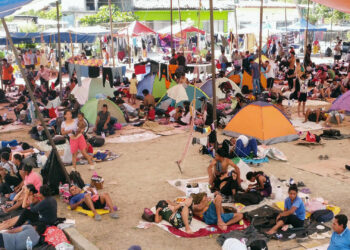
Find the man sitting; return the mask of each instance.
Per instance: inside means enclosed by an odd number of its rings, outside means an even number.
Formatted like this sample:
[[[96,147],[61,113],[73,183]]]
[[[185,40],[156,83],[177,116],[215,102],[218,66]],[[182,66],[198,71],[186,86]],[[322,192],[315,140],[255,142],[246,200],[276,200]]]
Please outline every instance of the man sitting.
[[[198,199],[194,194],[194,205],[193,207],[194,211],[194,215],[202,218],[205,223],[209,225],[216,225],[223,231],[227,230],[227,226],[234,224],[238,222],[243,219],[243,213],[224,213],[222,205],[222,196],[218,194],[212,202],[208,197],[206,193],[200,193]]]
[[[337,215],[336,215],[333,221],[332,227],[334,231],[331,238],[330,244],[327,250],[350,249],[350,231],[347,226],[348,219],[346,215],[341,214]]]
[[[72,185],[69,190],[72,196],[70,199],[70,206],[72,210],[76,209],[80,205],[83,209],[90,210],[94,213],[94,217],[96,221],[100,221],[101,220],[101,216],[97,213],[96,209],[104,209],[107,205],[110,212],[110,217],[114,219],[120,218],[119,217],[115,211],[114,213],[114,206],[112,200],[107,192],[101,195],[97,195],[92,188],[88,188],[89,193],[83,191],[78,187],[74,185]]]
[[[255,138],[249,139],[245,136],[244,135],[240,135],[237,139],[233,138],[229,141],[225,139],[222,145],[222,146],[225,150],[226,151],[229,158],[240,157],[247,157],[251,156],[256,157],[257,155],[257,142]]]
[[[107,104],[103,104],[102,110],[98,113],[95,125],[94,131],[95,131],[97,135],[101,135],[101,133],[106,133],[104,134],[110,133],[108,134],[113,134],[114,132],[113,126],[115,122],[115,120],[111,118],[110,111],[109,113]]]

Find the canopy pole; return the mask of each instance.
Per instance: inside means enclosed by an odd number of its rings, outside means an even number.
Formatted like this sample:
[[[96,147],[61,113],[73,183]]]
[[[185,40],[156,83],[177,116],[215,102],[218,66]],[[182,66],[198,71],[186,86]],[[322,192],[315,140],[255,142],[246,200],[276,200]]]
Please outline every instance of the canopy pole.
[[[285,11],[285,25],[286,39],[286,45],[288,48],[288,39],[287,34],[288,36],[287,21],[287,10],[286,3],[287,5],[286,0],[285,1],[285,9],[284,7]]]
[[[113,30],[113,20],[112,15],[111,0],[108,1],[109,7],[110,23],[110,27],[111,43],[111,48],[112,64],[114,68],[115,66],[115,62],[114,51],[114,47]]]
[[[217,123],[216,106],[216,82],[215,84],[216,74],[215,55],[215,50],[214,31],[214,24],[213,5],[213,0],[209,0],[210,8],[210,29],[211,45],[211,49],[212,53],[211,58],[212,78],[212,82],[213,102],[213,118],[215,127],[217,127]],[[215,150],[217,146],[218,145],[215,145]]]
[[[260,24],[259,39],[259,48],[258,52],[259,60],[259,77],[261,73],[262,60],[261,56],[262,48],[262,31],[263,15],[263,0],[261,0],[260,13],[260,22],[259,26]]]
[[[172,1],[174,0],[170,0],[170,18],[171,26],[170,24],[171,30],[171,54],[173,49],[174,48],[173,41],[173,3]]]
[[[58,66],[59,64],[58,76],[60,88],[60,98],[61,102],[63,98],[62,83],[62,74],[61,72],[62,68],[61,51],[61,47],[60,30],[60,26],[59,19],[60,21],[59,10],[59,2],[57,1],[56,0],[57,17],[57,21],[58,39],[58,59],[59,61]]]
[[[180,4],[180,0],[178,0],[178,7],[179,21],[180,27],[181,37],[180,41],[182,41],[183,37],[182,26],[181,15]],[[184,53],[184,48],[182,45],[183,51]]]
[[[38,106],[32,90],[29,82],[26,76],[26,73],[22,66],[21,62],[20,62],[18,53],[13,43],[12,37],[10,35],[10,31],[9,33],[8,27],[4,18],[1,18],[1,20],[7,36],[9,40],[9,42],[14,54],[16,62],[23,77],[25,82],[26,87],[28,91],[30,97],[33,102],[36,111],[39,119],[51,146],[53,151],[56,155],[59,164],[65,176],[67,183],[69,183],[69,177],[67,172],[63,164],[60,156],[57,150],[55,143],[54,143],[50,133],[49,132],[40,110]]]
[[[332,9],[331,25],[330,36],[330,48],[331,46],[333,35],[333,30],[332,32],[333,26],[333,17],[334,9]]]
[[[309,16],[309,8],[310,0],[308,0],[307,9],[307,18],[306,23],[307,21],[306,26],[304,44],[304,55],[305,57],[306,53],[308,42],[308,32]]]
[[[72,55],[72,59],[74,56],[74,48],[72,38],[71,32],[69,32],[70,43],[71,45]]]
[[[235,10],[234,14],[235,22],[236,38],[236,49],[239,50],[238,37],[238,25],[237,20],[238,22],[237,15],[237,4],[235,4]]]
[[[201,0],[199,0],[199,4],[198,19],[198,32],[197,45],[197,49],[199,53],[199,58],[201,58],[200,47],[199,49],[200,39],[200,30],[199,32],[200,28],[200,14],[202,3],[201,5]]]
[[[130,44],[129,39],[130,41],[129,37],[128,28],[127,29],[127,39],[128,47],[129,61],[129,69],[131,69],[131,51]]]

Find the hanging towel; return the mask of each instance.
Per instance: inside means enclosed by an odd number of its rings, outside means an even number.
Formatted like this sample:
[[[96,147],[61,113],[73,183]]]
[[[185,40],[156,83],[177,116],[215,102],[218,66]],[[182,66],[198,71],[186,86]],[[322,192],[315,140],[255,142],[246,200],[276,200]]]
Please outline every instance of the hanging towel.
[[[80,67],[81,72],[81,76],[84,77],[89,77],[89,70],[88,66],[82,65]]]
[[[88,77],[91,78],[98,78],[100,75],[100,68],[96,66],[89,66],[88,69]]]
[[[134,67],[135,74],[137,75],[141,74],[145,74],[146,72],[146,65],[144,64],[135,64]]]
[[[168,66],[167,64],[160,64],[159,76],[159,80],[161,80],[164,75],[166,79],[167,80],[169,81],[169,77]]]

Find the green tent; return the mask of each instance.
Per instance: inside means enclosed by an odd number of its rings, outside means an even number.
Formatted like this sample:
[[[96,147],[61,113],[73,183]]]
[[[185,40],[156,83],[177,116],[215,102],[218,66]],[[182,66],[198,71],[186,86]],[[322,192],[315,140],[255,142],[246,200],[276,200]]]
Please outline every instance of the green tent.
[[[81,110],[84,114],[86,119],[87,119],[90,124],[95,124],[97,118],[97,114],[102,108],[103,104],[107,104],[108,108],[109,113],[110,111],[111,117],[117,118],[117,122],[122,123],[126,123],[123,112],[121,110],[116,104],[108,99],[99,99],[93,98],[88,101],[85,104],[81,109]]]
[[[168,89],[166,87],[166,81],[165,77],[161,77],[163,78],[160,80],[158,75],[157,74],[154,80],[153,87],[153,89],[152,94],[154,98],[160,98],[166,94]],[[169,89],[177,84],[172,78],[171,80]]]

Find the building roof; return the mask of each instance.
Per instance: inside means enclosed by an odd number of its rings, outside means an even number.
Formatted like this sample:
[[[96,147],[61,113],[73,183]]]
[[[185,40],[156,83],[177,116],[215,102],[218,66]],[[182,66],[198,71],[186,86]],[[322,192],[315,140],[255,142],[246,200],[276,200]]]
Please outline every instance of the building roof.
[[[162,0],[134,0],[134,10],[169,10],[170,6],[170,1]],[[235,8],[235,4],[233,0],[213,0],[214,9],[219,10],[231,10]],[[275,2],[269,1],[268,3],[264,3],[264,8],[296,8],[295,4],[280,2]],[[239,4],[237,4],[237,8],[260,8],[261,1],[244,1],[240,0]],[[198,10],[199,6],[199,1],[180,1],[180,9],[189,9]],[[209,9],[209,0],[202,0],[202,9],[207,10]],[[173,1],[173,9],[178,9],[178,1]],[[303,5],[298,5],[301,7],[306,7]]]

